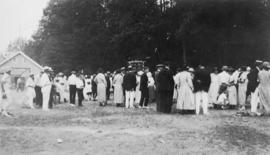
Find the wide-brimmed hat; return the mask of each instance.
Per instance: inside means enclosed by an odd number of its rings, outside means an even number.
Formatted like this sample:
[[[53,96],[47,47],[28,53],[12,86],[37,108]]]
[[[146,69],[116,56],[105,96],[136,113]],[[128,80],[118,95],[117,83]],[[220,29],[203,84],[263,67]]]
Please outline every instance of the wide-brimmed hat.
[[[124,71],[125,69],[125,67],[123,67],[119,70]]]
[[[61,72],[58,73],[59,76],[63,76],[64,74]]]
[[[164,67],[164,64],[160,64],[156,65],[157,69],[159,67]]]
[[[52,68],[47,66],[45,66],[44,68],[43,66],[43,71],[52,71]]]
[[[225,71],[226,71],[230,68],[228,66],[224,65],[223,67],[222,65],[222,70]]]
[[[267,61],[266,61],[262,63],[262,66],[265,68],[270,68],[270,63]]]

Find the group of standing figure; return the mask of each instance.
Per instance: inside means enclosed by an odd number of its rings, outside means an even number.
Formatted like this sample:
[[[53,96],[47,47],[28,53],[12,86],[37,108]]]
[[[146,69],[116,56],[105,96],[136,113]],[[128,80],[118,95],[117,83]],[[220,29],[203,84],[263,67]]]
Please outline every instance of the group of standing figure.
[[[53,76],[51,67],[44,67],[44,71],[35,76],[32,73],[26,81],[25,88],[25,98],[23,101],[31,108],[35,108],[33,101],[44,110],[49,110],[58,99],[58,103],[65,102],[69,102],[71,106],[75,106],[75,98],[78,97],[78,107],[83,106],[83,100],[97,100],[101,106],[106,106],[113,92],[113,103],[117,106],[122,106],[128,108],[148,108],[148,103],[156,100],[156,111],[164,113],[171,113],[174,98],[177,101],[176,110],[183,114],[190,113],[200,114],[201,108],[204,115],[209,113],[207,108],[224,109],[230,108],[232,109],[239,108],[240,111],[246,111],[246,106],[247,100],[250,96],[251,114],[259,116],[265,113],[270,113],[270,62],[256,61],[252,68],[245,66],[235,69],[224,65],[221,72],[215,67],[212,72],[200,65],[195,69],[185,66],[177,70],[176,74],[173,73],[169,65],[165,65],[161,64],[157,66],[153,76],[148,67],[144,67],[142,70],[136,71],[131,66],[117,70],[112,74],[109,72],[104,73],[101,68],[93,75],[85,75],[81,72],[72,71],[68,78],[62,73]],[[7,109],[12,101],[11,90],[12,84],[11,75],[11,71],[7,70],[3,75],[1,79],[1,114],[5,116],[11,116]]]

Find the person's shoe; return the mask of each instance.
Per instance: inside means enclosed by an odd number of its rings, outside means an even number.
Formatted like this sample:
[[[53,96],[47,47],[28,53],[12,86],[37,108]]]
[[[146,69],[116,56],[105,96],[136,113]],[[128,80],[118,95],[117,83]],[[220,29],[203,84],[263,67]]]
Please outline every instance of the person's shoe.
[[[74,104],[70,104],[70,106],[74,107],[75,105]]]

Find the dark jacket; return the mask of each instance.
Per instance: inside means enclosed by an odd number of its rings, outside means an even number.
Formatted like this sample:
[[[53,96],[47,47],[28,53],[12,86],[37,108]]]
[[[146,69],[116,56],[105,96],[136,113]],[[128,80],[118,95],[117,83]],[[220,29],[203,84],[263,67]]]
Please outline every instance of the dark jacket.
[[[195,93],[201,91],[203,91],[208,92],[211,81],[210,73],[207,70],[203,69],[199,69],[199,70],[195,72],[195,75],[193,80],[194,90]]]
[[[143,91],[148,91],[148,78],[146,73],[145,73],[141,76],[140,85],[140,90]]]
[[[136,77],[134,73],[133,72],[130,72],[126,73],[126,74],[123,79],[123,86],[124,90],[129,91],[134,90],[135,92],[136,86]]]
[[[258,80],[258,76],[259,70],[257,68],[253,68],[249,74],[248,75],[248,82],[247,91],[247,95],[250,95],[250,93],[255,91],[255,90],[259,84]]]
[[[164,69],[161,71],[160,71],[157,77],[157,81],[156,79],[157,85],[157,91],[173,91],[174,89],[174,84],[173,73],[170,71],[172,70]]]
[[[110,89],[111,85],[110,78],[109,76],[105,76],[105,77],[107,84],[107,89]]]

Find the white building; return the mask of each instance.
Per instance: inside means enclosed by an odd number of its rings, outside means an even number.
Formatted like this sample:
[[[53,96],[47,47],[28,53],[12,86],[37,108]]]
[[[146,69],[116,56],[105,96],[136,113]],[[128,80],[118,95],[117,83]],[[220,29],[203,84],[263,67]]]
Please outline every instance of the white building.
[[[44,68],[32,59],[22,52],[18,52],[7,56],[6,55],[2,61],[0,61],[0,73],[3,73],[6,69],[10,69],[11,71],[11,75],[16,79],[20,77],[27,77],[31,74],[36,74],[40,73],[43,69]]]

